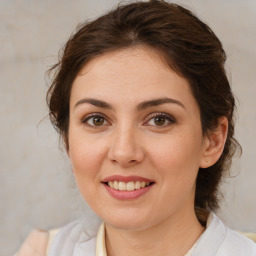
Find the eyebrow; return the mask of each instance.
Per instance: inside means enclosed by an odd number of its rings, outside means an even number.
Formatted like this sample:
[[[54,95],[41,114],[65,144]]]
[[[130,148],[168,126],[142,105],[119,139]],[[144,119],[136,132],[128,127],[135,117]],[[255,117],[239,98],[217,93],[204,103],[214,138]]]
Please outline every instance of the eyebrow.
[[[147,109],[147,108],[157,106],[168,103],[176,104],[181,107],[185,109],[186,109],[184,105],[179,101],[171,98],[165,97],[166,98],[161,98],[145,101],[142,102],[136,107],[137,111],[141,111]],[[104,101],[90,98],[85,98],[80,100],[75,104],[74,108],[75,108],[80,105],[86,103],[88,103],[100,108],[110,109],[114,109],[113,106],[108,103]]]
[[[111,109],[113,109],[113,107],[108,103],[104,101],[90,98],[85,98],[80,100],[75,104],[74,109],[78,106],[85,103],[88,103],[100,108]]]
[[[140,111],[150,107],[157,106],[168,103],[177,104],[177,105],[182,107],[182,108],[186,109],[184,105],[179,101],[171,98],[165,97],[166,98],[162,98],[150,100],[142,102],[137,106],[137,111]]]

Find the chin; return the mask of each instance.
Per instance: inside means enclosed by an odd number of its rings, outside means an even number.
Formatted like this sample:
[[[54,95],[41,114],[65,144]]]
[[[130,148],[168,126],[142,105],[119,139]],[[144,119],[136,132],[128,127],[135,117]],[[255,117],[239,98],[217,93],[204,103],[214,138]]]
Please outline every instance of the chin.
[[[120,221],[108,222],[106,223],[116,229],[124,230],[128,230],[133,231],[143,230],[147,228],[147,225],[145,223],[135,222],[127,221],[127,220],[125,221],[124,220]]]
[[[149,223],[151,222],[148,217],[150,217],[143,214],[139,214],[137,211],[125,210],[122,215],[122,211],[118,213],[113,214],[113,213],[108,216],[101,216],[102,220],[107,224],[113,227],[113,228],[125,230],[143,230],[149,227],[150,225]]]

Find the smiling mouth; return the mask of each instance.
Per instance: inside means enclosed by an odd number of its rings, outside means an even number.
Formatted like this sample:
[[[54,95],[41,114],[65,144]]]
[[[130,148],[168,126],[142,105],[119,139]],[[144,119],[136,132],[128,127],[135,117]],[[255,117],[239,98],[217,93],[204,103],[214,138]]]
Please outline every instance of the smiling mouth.
[[[136,181],[122,182],[124,181],[108,181],[103,183],[105,184],[111,188],[115,190],[122,191],[132,191],[137,190],[153,185],[154,182]]]

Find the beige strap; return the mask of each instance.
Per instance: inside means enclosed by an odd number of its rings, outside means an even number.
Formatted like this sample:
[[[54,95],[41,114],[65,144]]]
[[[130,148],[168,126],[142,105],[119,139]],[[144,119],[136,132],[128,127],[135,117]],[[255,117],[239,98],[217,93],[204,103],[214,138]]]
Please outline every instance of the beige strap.
[[[53,241],[55,237],[59,230],[60,229],[52,229],[54,230],[50,230],[49,233],[49,238],[46,252],[48,256],[48,254],[50,249]]]
[[[256,242],[256,233],[252,233],[246,232],[248,233],[244,232],[240,232],[247,237],[255,242]]]
[[[96,256],[107,256],[105,242],[105,226],[103,222],[102,222],[99,229],[97,234],[96,247]]]

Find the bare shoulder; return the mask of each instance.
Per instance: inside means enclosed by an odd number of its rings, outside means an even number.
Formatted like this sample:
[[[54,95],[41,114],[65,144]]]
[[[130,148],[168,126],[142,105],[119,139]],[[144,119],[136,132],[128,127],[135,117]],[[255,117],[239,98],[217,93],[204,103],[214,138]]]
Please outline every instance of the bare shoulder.
[[[76,242],[84,243],[88,246],[90,246],[92,242],[92,247],[94,247],[95,237],[97,233],[98,227],[94,228],[85,228],[83,222],[79,220],[67,224],[59,229],[53,229],[48,231],[38,230],[33,230],[28,236],[22,245],[19,251],[13,256],[36,256],[57,255],[61,255],[60,251],[71,249],[75,246]],[[91,240],[91,243],[87,243],[85,242]]]
[[[17,254],[14,255],[17,256],[45,256],[47,252],[48,243],[49,239],[49,233],[48,231],[38,230],[32,230],[22,245],[20,249]]]

